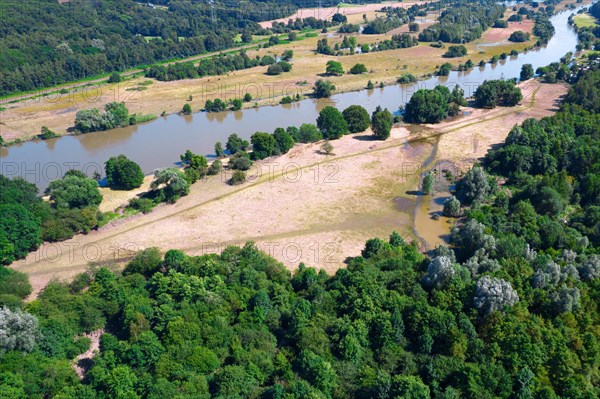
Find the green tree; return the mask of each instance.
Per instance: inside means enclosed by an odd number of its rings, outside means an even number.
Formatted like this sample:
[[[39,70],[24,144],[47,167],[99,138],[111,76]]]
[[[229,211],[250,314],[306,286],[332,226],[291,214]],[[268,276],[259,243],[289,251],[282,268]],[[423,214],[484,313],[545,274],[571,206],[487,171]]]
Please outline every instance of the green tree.
[[[327,62],[326,67],[326,74],[333,76],[340,76],[344,74],[345,72],[343,67],[342,64],[336,61],[331,60]]]
[[[466,204],[470,204],[476,201],[480,202],[488,195],[492,192],[492,188],[490,185],[488,177],[482,167],[478,166],[475,166],[467,172],[464,177],[457,182],[456,187],[456,195],[460,202]]]
[[[188,115],[192,114],[192,109],[189,103],[185,103],[183,107],[182,112],[184,115]]]
[[[249,145],[248,141],[241,139],[238,135],[234,133],[234,134],[230,135],[226,143],[226,148],[230,153],[231,154],[235,154],[240,151],[244,151],[244,150],[248,149]]]
[[[214,149],[215,151],[215,155],[218,157],[216,158],[221,158],[225,156],[225,153],[221,142],[216,142],[215,145]]]
[[[113,72],[110,76],[108,80],[108,83],[118,83],[122,81],[122,79],[121,75],[117,72]]]
[[[142,185],[144,178],[143,172],[138,164],[128,159],[125,155],[122,154],[116,157],[111,157],[105,164],[105,169],[108,187],[109,186],[114,189],[131,190],[139,187]]]
[[[373,132],[375,137],[382,140],[386,140],[390,135],[391,129],[393,125],[393,117],[389,110],[387,109],[377,111],[373,114],[371,123]]]
[[[333,92],[337,88],[331,82],[320,79],[315,82],[313,92],[314,90],[314,96],[317,98],[327,98],[331,96]]]
[[[441,121],[446,118],[448,111],[448,103],[446,98],[439,90],[418,89],[411,97],[405,108],[404,118],[406,122],[413,123],[436,123]]]
[[[83,176],[66,174],[63,178],[51,182],[47,190],[51,200],[56,207],[61,209],[74,208],[96,207],[102,202],[102,195],[99,190],[97,181]]]
[[[275,139],[276,143],[276,151],[281,154],[287,153],[294,145],[294,140],[290,134],[286,132],[283,128],[277,128],[273,135]]]
[[[304,143],[308,143],[315,142],[319,141],[323,139],[323,135],[317,126],[313,124],[302,124],[299,129],[299,142]]]
[[[184,173],[176,168],[169,168],[165,169],[158,169],[155,173],[155,177],[151,184],[151,188],[154,190],[160,189],[164,193],[165,201],[172,203],[176,202],[180,197],[188,194],[189,190],[189,185]]]
[[[263,132],[255,132],[251,137],[252,149],[253,147],[252,158],[258,160],[266,158],[270,156],[274,153],[277,143],[275,138],[273,135]]]
[[[348,125],[341,112],[334,107],[328,106],[321,110],[317,119],[317,125],[325,138],[330,139],[338,139],[349,132]]]
[[[428,195],[433,193],[435,178],[433,172],[428,172],[424,174],[422,185],[422,190],[423,194]]]
[[[534,70],[532,64],[524,64],[521,69],[520,76],[520,80],[523,81],[527,80],[532,78],[534,74]]]
[[[360,64],[355,64],[349,71],[350,74],[354,74],[356,75],[365,73],[368,71],[365,65],[358,63]]]
[[[10,264],[13,260],[24,258],[30,250],[34,250],[42,243],[40,238],[41,232],[39,219],[22,205],[14,204],[2,204],[0,207],[0,237],[3,237],[2,241],[4,264]]]
[[[348,124],[348,128],[351,133],[355,133],[362,132],[368,129],[371,123],[369,115],[365,108],[361,106],[357,105],[351,105],[342,112],[344,118]]]
[[[443,211],[444,216],[451,217],[458,217],[460,216],[461,206],[460,201],[453,196],[449,198],[444,202]]]
[[[241,109],[243,105],[243,104],[242,100],[235,98],[237,99],[233,99],[231,103],[231,108],[234,111],[242,110]]]

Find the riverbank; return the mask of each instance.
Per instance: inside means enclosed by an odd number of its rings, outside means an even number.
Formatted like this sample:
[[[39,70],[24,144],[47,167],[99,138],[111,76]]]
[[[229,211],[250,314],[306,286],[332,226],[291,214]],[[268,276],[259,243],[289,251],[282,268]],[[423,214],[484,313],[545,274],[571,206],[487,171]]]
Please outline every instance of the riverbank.
[[[5,104],[6,110],[0,113],[0,133],[6,142],[30,140],[39,134],[41,126],[46,126],[60,135],[66,135],[73,124],[77,111],[94,107],[101,108],[108,102],[117,101],[125,102],[131,113],[157,115],[178,113],[187,102],[195,112],[201,110],[207,100],[240,98],[250,92],[254,98],[246,107],[257,107],[278,104],[285,95],[300,95],[305,97],[311,93],[314,82],[322,77],[328,60],[340,61],[346,71],[359,62],[365,64],[369,72],[361,75],[345,75],[338,77],[325,77],[336,85],[336,94],[364,89],[370,80],[378,86],[394,84],[399,76],[408,73],[425,78],[433,73],[439,65],[449,62],[456,67],[470,58],[476,65],[482,60],[487,61],[494,56],[514,50],[521,52],[535,43],[536,38],[524,43],[511,43],[506,40],[513,30],[531,31],[532,21],[510,23],[507,29],[488,29],[481,38],[466,45],[468,52],[466,57],[447,59],[441,57],[447,49],[430,47],[428,42],[415,47],[339,57],[327,56],[315,53],[318,40],[327,35],[332,46],[343,39],[343,35],[327,34],[265,49],[247,51],[250,57],[269,55],[276,57],[286,50],[294,50],[293,71],[277,76],[266,75],[266,67],[258,67],[234,72],[226,75],[167,82],[161,82],[140,77],[118,84],[102,84],[79,89],[60,95],[31,99],[13,104]],[[390,33],[383,35],[358,35],[358,43],[373,43],[391,38]],[[425,25],[431,23],[424,19],[420,24]]]
[[[223,182],[228,176],[215,176],[192,186],[190,194],[173,205],[160,205],[151,213],[118,221],[88,235],[79,235],[66,242],[44,246],[24,260],[14,263],[12,267],[28,274],[37,294],[51,278],[69,279],[86,269],[90,263],[119,267],[141,249],[157,245],[162,251],[177,248],[196,255],[220,250],[224,246],[252,241],[291,268],[297,267],[300,262],[333,272],[344,265],[345,256],[359,255],[365,240],[374,236],[386,236],[394,230],[399,231],[406,240],[413,240],[414,215],[421,165],[431,154],[438,139],[436,160],[446,159],[466,168],[485,153],[490,146],[502,142],[512,126],[528,118],[550,115],[557,109],[556,101],[567,91],[564,85],[529,84],[524,90],[525,98],[521,106],[488,110],[465,110],[471,114],[441,124],[423,126],[417,134],[411,126],[395,128],[390,139],[384,142],[372,140],[369,132],[349,135],[332,142],[335,155],[327,156],[319,153],[320,144],[296,145],[287,155],[259,162],[249,173],[250,181],[241,186],[230,187]],[[398,210],[393,200],[399,197],[406,198],[406,210]]]

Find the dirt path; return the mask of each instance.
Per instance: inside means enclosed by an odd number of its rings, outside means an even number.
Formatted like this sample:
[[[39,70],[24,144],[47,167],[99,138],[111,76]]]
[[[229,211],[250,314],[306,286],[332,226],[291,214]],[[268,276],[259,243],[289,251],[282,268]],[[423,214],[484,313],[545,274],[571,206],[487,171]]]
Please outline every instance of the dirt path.
[[[25,259],[12,265],[15,269],[28,273],[35,291],[39,292],[51,278],[69,279],[86,269],[88,263],[123,264],[140,249],[157,246],[164,251],[175,247],[194,255],[219,251],[226,245],[255,241],[258,246],[291,268],[295,268],[301,262],[333,272],[344,265],[345,257],[359,255],[366,239],[376,236],[384,237],[397,230],[408,240],[412,239],[414,192],[417,188],[422,164],[432,152],[433,142],[427,139],[439,137],[438,158],[449,159],[467,165],[483,155],[491,145],[502,142],[513,125],[527,118],[548,115],[556,110],[555,100],[567,90],[561,85],[529,85],[524,89],[525,99],[520,107],[486,110],[468,110],[471,114],[453,121],[425,127],[420,133],[411,133],[404,127],[394,129],[391,138],[384,142],[372,140],[369,133],[350,135],[333,142],[335,155],[327,156],[320,153],[318,144],[298,145],[284,156],[259,162],[249,175],[250,181],[241,186],[231,187],[223,183],[228,176],[217,176],[194,185],[189,195],[173,205],[161,205],[150,214],[137,216],[61,243],[45,245]],[[406,198],[407,208],[399,211],[393,202],[398,198]]]

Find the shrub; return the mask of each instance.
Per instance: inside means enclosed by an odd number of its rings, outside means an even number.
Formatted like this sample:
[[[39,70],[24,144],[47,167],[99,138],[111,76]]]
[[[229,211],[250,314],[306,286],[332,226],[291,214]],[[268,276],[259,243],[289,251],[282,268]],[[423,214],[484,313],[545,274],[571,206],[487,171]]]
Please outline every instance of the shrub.
[[[410,33],[411,32],[418,32],[419,30],[419,24],[415,22],[412,22],[408,25]]]
[[[333,92],[337,88],[331,82],[320,79],[318,80],[317,80],[314,86],[314,96],[317,98],[327,98],[331,96]]]
[[[321,151],[327,155],[331,155],[333,152],[333,145],[328,141],[330,140],[325,140],[325,141],[321,146]]]
[[[452,68],[452,65],[449,63],[446,63],[442,64],[437,72],[437,75],[440,76],[447,76],[449,75]]]
[[[267,72],[268,75],[278,75],[282,73],[283,73],[283,68],[278,64],[273,64],[268,67]]]
[[[221,171],[222,167],[222,163],[220,160],[216,160],[212,162],[207,171],[207,174],[210,175],[216,175]]]
[[[331,60],[327,62],[326,67],[326,73],[329,75],[336,76],[340,76],[344,74],[345,72],[343,68],[342,64],[336,61]]]
[[[397,82],[401,84],[405,84],[417,82],[417,78],[413,75],[409,73],[403,75],[398,78]]]
[[[503,20],[496,20],[494,23],[493,27],[496,28],[507,28],[508,26],[508,22]]]
[[[148,198],[134,198],[129,201],[129,206],[133,209],[141,212],[144,214],[150,213],[155,206],[154,202]]]
[[[454,46],[450,46],[446,52],[446,53],[442,56],[446,58],[450,58],[461,57],[467,55],[467,50],[465,46],[461,45],[452,45]]]
[[[530,34],[519,30],[514,32],[513,32],[508,39],[509,41],[516,42],[524,42],[530,39]]]
[[[349,73],[352,74],[362,74],[367,72],[367,70],[366,65],[358,63],[360,64],[356,64],[350,69]]]
[[[113,72],[110,76],[108,80],[108,83],[118,83],[122,81],[122,79],[121,75],[117,72]]]
[[[242,171],[238,170],[235,170],[232,175],[232,177],[228,180],[228,184],[231,185],[238,185],[243,184],[246,180],[246,173]]]

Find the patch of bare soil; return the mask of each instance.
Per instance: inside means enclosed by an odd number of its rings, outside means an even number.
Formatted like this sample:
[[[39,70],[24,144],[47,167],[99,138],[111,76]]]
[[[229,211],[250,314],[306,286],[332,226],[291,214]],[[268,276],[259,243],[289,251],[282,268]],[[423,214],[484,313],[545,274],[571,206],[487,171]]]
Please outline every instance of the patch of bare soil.
[[[95,355],[99,352],[100,338],[104,333],[104,329],[100,329],[89,333],[82,334],[84,338],[85,337],[90,338],[91,342],[89,349],[85,352],[77,356],[72,362],[72,366],[80,379],[83,379],[91,367],[92,360]]]

